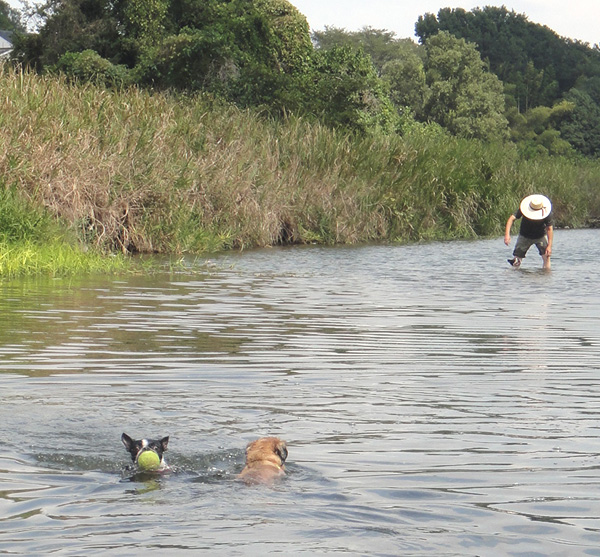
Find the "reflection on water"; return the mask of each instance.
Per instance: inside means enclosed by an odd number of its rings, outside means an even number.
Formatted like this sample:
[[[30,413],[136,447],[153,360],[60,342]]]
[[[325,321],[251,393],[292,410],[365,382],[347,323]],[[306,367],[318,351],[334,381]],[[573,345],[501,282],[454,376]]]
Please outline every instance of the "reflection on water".
[[[1,284],[0,359],[1,421],[4,434],[0,462],[0,554],[130,554],[151,550],[179,552],[204,550],[223,555],[344,553],[383,555],[600,555],[600,509],[598,432],[600,355],[596,264],[600,249],[596,231],[556,231],[552,273],[541,271],[541,259],[532,254],[518,271],[507,266],[503,240],[393,247],[328,248],[308,247],[224,255],[184,273],[150,277],[23,281]],[[243,465],[245,443],[265,433],[281,436],[289,443],[288,477],[271,489],[247,488],[234,480]],[[166,458],[174,470],[170,475],[133,482],[121,476],[128,457],[119,440],[123,430],[135,436],[171,436]]]

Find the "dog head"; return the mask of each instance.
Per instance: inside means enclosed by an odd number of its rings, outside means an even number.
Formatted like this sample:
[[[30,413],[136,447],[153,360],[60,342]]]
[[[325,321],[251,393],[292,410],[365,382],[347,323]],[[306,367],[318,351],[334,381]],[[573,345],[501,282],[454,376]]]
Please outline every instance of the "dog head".
[[[161,464],[159,468],[163,468],[167,465],[164,460],[163,454],[167,449],[169,438],[168,436],[158,440],[147,439],[134,440],[125,433],[123,433],[121,439],[126,449],[129,453],[132,459],[133,463],[137,465],[139,456],[144,452],[149,451],[153,451],[158,455]]]
[[[246,465],[251,466],[254,464],[264,464],[266,463],[273,464],[282,469],[287,458],[288,452],[285,441],[275,437],[268,437],[259,439],[248,444],[246,448]]]

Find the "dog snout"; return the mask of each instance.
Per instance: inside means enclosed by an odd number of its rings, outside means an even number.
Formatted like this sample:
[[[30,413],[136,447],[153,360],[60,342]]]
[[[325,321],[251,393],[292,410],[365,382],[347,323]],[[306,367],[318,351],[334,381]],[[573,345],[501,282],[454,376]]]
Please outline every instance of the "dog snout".
[[[276,451],[279,456],[281,460],[283,464],[286,460],[288,456],[288,452],[287,447],[283,444],[278,447],[277,451]]]

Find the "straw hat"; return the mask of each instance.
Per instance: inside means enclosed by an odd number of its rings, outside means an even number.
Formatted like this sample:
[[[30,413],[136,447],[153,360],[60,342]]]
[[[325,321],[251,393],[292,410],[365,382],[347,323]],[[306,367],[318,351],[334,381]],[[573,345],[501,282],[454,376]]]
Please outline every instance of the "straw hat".
[[[550,214],[552,207],[550,200],[543,195],[537,194],[527,196],[523,199],[520,205],[521,213],[527,218],[531,220],[542,220]]]

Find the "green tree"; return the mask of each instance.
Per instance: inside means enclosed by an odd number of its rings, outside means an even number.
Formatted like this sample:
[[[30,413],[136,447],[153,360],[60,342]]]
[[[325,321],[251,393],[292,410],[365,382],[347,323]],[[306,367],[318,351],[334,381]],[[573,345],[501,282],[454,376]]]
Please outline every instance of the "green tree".
[[[334,27],[326,27],[324,31],[313,32],[313,39],[317,46],[318,50],[324,51],[331,50],[336,47],[345,47],[360,50],[369,55],[377,71],[387,85],[391,101],[403,114],[421,115],[427,88],[425,81],[424,62],[425,53],[424,49],[409,39],[396,39],[394,33],[366,27],[356,32],[350,32]]]
[[[419,38],[420,43],[423,44],[431,37],[435,35],[439,32],[440,28],[437,19],[435,15],[430,13],[426,13],[425,15],[418,17],[418,21],[415,25],[415,33]]]
[[[381,74],[382,68],[388,63],[403,58],[406,53],[416,51],[417,46],[411,39],[396,39],[394,32],[367,27],[355,32],[349,32],[343,29],[326,26],[324,31],[313,31],[312,37],[318,49],[328,50],[335,47],[344,46],[362,50],[370,56],[375,67]]]
[[[504,101],[502,85],[498,78],[487,71],[474,45],[462,39],[458,39],[446,32],[441,32],[429,38],[425,44],[427,59],[425,66],[429,96],[424,108],[424,113],[428,119],[436,122],[458,136],[488,140],[501,139],[507,136],[507,121],[503,114],[504,110]]]
[[[121,65],[115,65],[103,58],[97,53],[91,50],[87,50],[80,53],[67,53],[61,57],[56,66],[55,69],[73,79],[81,81],[89,81],[109,87],[114,87],[118,88],[128,85],[131,79],[130,73],[126,67]]]
[[[579,88],[574,88],[565,95],[566,100],[572,103],[574,107],[571,114],[561,122],[560,129],[562,137],[572,145],[578,152],[591,157],[600,157],[600,78],[592,78],[582,83]]]
[[[276,112],[296,109],[301,104],[296,83],[308,69],[313,48],[306,19],[287,0],[256,0],[252,2],[241,0],[178,0],[172,3],[168,23],[164,27],[171,30],[160,41],[148,42],[142,52],[136,71],[142,83],[159,87],[189,90],[207,90],[224,96],[243,106],[262,106]]]
[[[287,0],[49,0],[37,9],[42,22],[40,30],[23,41],[19,48],[21,59],[41,69],[54,64],[67,52],[81,52],[85,50],[94,50],[103,57],[116,64],[125,64],[132,68],[144,58],[146,66],[151,66],[151,57],[156,54],[163,60],[168,57],[162,47],[166,41],[166,51],[178,43],[175,39],[181,32],[185,35],[181,43],[189,43],[190,36],[197,37],[198,31],[203,33],[203,45],[229,43],[229,55],[238,66],[250,61],[269,65],[273,68],[285,72],[300,68],[312,50],[307,21]],[[181,60],[181,52],[176,55]]]
[[[112,9],[115,16],[118,20],[123,34],[133,39],[137,39],[145,43],[156,41],[160,39],[164,34],[165,30],[166,18],[169,7],[169,0],[116,0],[112,5]]]
[[[347,47],[335,47],[328,50],[318,50],[313,57],[312,68],[308,81],[309,85],[305,91],[306,109],[330,125],[339,126],[359,132],[365,132],[381,129],[388,132],[394,130],[398,122],[397,113],[387,94],[384,82],[379,78],[370,58],[363,51]]]
[[[549,28],[529,21],[525,14],[518,14],[503,7],[476,8],[469,12],[459,9],[442,8],[437,16],[430,14],[420,17],[416,25],[417,34],[423,42],[440,31],[446,31],[455,36],[476,44],[482,59],[489,63],[490,71],[494,73],[506,84],[517,85],[512,89],[518,96],[515,102],[523,112],[540,104],[551,106],[576,84],[582,77],[600,76],[600,49],[590,47],[584,43],[560,37]]]
[[[131,67],[136,66],[146,51],[163,40],[168,23],[167,18],[170,0],[116,0],[111,3],[107,12],[117,23],[119,31],[119,62],[124,63]]]
[[[43,23],[38,32],[16,37],[13,59],[42,71],[55,65],[66,52],[81,52],[85,50],[92,50],[114,63],[122,63],[122,35],[119,30],[118,21],[112,16],[110,0],[49,0],[37,7],[37,13]]]
[[[563,101],[552,107],[538,106],[523,113],[514,108],[508,110],[507,114],[510,124],[510,137],[520,148],[521,152],[529,156],[539,154],[562,155],[570,154],[573,150],[570,144],[561,137],[560,128],[562,122],[569,118],[574,109],[574,103]]]
[[[409,110],[415,117],[422,118],[423,114],[423,110],[428,94],[424,63],[421,57],[413,52],[406,52],[402,57],[391,61],[385,64],[382,69],[382,77],[388,84],[390,92],[390,97],[393,103],[398,107]]]
[[[0,30],[9,31],[17,31],[24,32],[25,30],[24,26],[21,20],[21,16],[19,12],[11,7],[7,2],[0,0]]]
[[[305,17],[287,0],[256,0],[257,9],[267,17],[272,29],[272,46],[277,69],[287,73],[304,71],[312,53],[313,47],[310,38],[309,26]]]
[[[241,106],[257,106],[271,114],[282,114],[292,111],[320,118],[328,124],[362,132],[377,129],[394,130],[397,114],[387,94],[385,82],[380,79],[369,57],[362,50],[334,49],[324,52],[314,52],[306,19],[288,0],[50,0],[40,11],[44,22],[39,31],[26,39],[19,50],[21,59],[43,71],[57,69],[79,79],[91,79],[113,85],[129,80],[147,87],[188,91],[209,91]],[[373,42],[385,43],[390,37],[381,37],[375,32]]]

